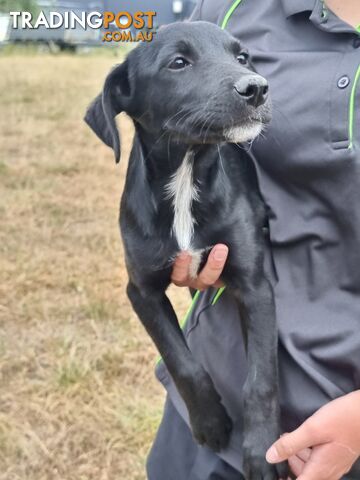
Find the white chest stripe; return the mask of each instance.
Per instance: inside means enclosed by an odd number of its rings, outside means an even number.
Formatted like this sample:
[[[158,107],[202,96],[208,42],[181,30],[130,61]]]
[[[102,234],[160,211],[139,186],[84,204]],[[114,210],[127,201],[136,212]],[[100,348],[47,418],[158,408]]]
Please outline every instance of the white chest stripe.
[[[194,155],[191,150],[186,153],[182,163],[170,180],[166,187],[166,191],[168,198],[172,198],[172,202],[174,210],[174,220],[172,228],[179,246],[180,250],[191,250],[191,243],[194,231],[194,227],[195,221],[192,215],[192,203],[199,199],[198,190],[193,181],[193,159]]]

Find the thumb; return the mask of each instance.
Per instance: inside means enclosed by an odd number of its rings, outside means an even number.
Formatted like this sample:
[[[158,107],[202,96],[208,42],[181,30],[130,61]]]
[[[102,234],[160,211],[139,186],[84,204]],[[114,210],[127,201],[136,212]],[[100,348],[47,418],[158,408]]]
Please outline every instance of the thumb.
[[[295,455],[300,451],[312,446],[317,443],[312,436],[307,422],[305,422],[296,430],[283,436],[272,445],[268,450],[266,454],[266,460],[270,463],[277,463],[286,460]]]

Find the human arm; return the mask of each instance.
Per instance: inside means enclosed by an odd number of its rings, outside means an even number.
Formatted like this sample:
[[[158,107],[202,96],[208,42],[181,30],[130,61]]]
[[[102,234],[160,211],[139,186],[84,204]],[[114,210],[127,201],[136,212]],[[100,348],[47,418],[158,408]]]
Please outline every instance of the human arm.
[[[304,422],[299,428],[290,433],[283,435],[268,451],[266,456],[268,463],[277,463],[284,460],[288,460],[291,468],[298,480],[340,480],[351,468],[360,455],[360,389],[330,402],[321,408]]]

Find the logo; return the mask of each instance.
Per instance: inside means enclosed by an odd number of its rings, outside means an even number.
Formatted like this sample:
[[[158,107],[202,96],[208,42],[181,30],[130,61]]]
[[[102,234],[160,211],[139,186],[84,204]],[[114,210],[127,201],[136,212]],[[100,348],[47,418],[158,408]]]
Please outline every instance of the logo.
[[[58,29],[63,28],[67,30],[72,29],[81,28],[85,30],[91,29],[96,30],[102,30],[102,42],[127,42],[152,41],[155,32],[154,27],[154,18],[156,15],[156,11],[138,11],[132,14],[126,11],[116,12],[105,11],[101,13],[96,11],[90,12],[82,12],[78,14],[72,11],[60,13],[55,11],[48,12],[40,11],[36,18],[29,12],[14,11],[9,13],[12,20],[12,29],[37,29],[41,28],[50,29]]]

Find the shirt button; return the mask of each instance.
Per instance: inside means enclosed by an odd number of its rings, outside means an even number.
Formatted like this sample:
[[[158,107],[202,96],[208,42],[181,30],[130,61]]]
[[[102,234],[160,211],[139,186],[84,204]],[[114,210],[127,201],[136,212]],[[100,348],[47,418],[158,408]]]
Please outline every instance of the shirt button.
[[[345,75],[338,80],[337,84],[338,88],[343,89],[347,87],[349,85],[350,81],[349,77]]]
[[[354,39],[353,42],[353,47],[355,48],[359,48],[360,46],[360,37],[358,37]]]
[[[328,11],[327,9],[323,9],[322,13],[321,14],[321,22],[323,23],[327,23],[328,19]]]

